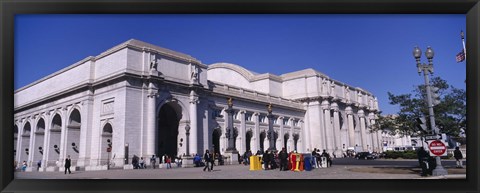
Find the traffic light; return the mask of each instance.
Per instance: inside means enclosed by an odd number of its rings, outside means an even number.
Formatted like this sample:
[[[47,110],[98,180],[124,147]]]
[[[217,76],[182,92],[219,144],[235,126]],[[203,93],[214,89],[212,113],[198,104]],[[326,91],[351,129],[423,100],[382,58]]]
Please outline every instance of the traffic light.
[[[416,119],[417,121],[417,125],[416,125],[418,129],[424,133],[428,133],[429,132],[426,121],[425,117],[420,117]]]
[[[431,86],[430,91],[431,91],[431,95],[432,105],[434,106],[439,104],[440,102],[440,97],[438,93],[439,88],[437,87]]]

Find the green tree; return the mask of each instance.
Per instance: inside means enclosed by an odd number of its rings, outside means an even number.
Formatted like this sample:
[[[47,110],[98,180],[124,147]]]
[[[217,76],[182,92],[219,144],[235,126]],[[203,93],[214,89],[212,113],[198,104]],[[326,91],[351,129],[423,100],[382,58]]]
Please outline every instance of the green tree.
[[[426,89],[424,85],[419,85],[409,94],[404,94],[396,95],[389,92],[388,93],[390,104],[400,106],[400,111],[395,115],[388,115],[386,116],[380,115],[376,123],[371,129],[385,131],[391,134],[418,136],[423,134],[416,126],[416,119],[422,116],[426,117],[428,128],[430,128],[430,123],[428,110]],[[435,116],[435,122],[441,133],[445,133],[448,135],[458,138],[462,129],[466,132],[466,94],[465,90],[456,88],[447,84],[447,82],[439,77],[434,77],[430,82],[431,85],[438,88],[439,99],[440,103],[433,107]]]

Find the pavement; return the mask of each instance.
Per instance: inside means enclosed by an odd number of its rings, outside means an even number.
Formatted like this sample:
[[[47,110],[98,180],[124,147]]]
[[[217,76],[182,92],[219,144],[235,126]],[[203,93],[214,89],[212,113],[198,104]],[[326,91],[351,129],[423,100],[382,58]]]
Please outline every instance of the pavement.
[[[350,165],[334,165],[328,168],[315,169],[311,171],[298,172],[273,170],[250,171],[249,166],[239,165],[224,165],[222,166],[215,166],[213,172],[203,171],[203,168],[181,168],[165,169],[167,168],[126,170],[121,169],[104,171],[76,171],[71,174],[65,174],[62,172],[15,172],[15,179],[453,179],[466,178],[466,174],[462,174],[462,171],[456,171],[460,174],[454,174],[442,176],[421,177],[415,168],[407,167],[403,167],[399,169],[395,167],[378,167]]]

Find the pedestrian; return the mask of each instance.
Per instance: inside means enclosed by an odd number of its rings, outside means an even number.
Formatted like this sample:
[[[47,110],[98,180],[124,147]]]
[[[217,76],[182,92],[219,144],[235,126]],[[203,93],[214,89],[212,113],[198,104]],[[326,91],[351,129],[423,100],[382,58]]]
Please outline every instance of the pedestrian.
[[[154,154],[153,154],[151,158],[150,159],[150,163],[152,166],[154,170],[155,168],[156,162],[156,158]]]
[[[215,164],[215,158],[213,153],[210,153],[210,158],[211,156],[210,163],[211,161],[210,166],[210,171],[213,171],[213,167]]]
[[[145,167],[145,165],[143,157],[141,157],[139,162],[141,170],[142,169],[146,168]]]
[[[37,171],[39,171],[41,166],[41,161],[40,159],[37,163]]]
[[[277,168],[277,165],[275,160],[275,156],[273,150],[271,150],[268,155],[269,155],[269,159],[270,163],[269,164],[271,170],[272,168],[272,170]]]
[[[463,168],[462,160],[463,158],[462,152],[459,149],[459,147],[456,147],[454,151],[454,157],[456,160],[456,167],[459,168]]]
[[[161,159],[162,162],[160,163],[164,164],[165,163],[165,159],[166,155],[165,153],[162,157],[162,161]]]
[[[26,161],[23,161],[22,166],[22,171],[25,172],[27,167],[27,165]]]
[[[65,160],[65,166],[64,164],[65,168],[65,175],[67,171],[67,169],[70,175],[71,173],[71,169],[70,171],[71,163],[70,155],[69,154]]]
[[[139,160],[138,156],[134,155],[132,159],[132,164],[134,169],[139,169],[139,163],[138,165]]]
[[[170,158],[167,154],[165,158],[166,159],[167,169],[171,169],[171,160],[172,162],[171,158],[171,156]]]
[[[317,155],[316,157],[317,151],[316,153],[317,149],[315,147],[314,150],[312,152],[312,160],[314,164],[313,163],[313,168],[318,168],[317,161]]]
[[[420,167],[422,168],[421,176],[426,176],[428,175],[428,171],[429,167],[428,160],[429,155],[428,154],[423,147],[420,147],[420,148],[417,153],[417,155]]]
[[[210,169],[209,165],[211,161],[212,157],[211,159],[211,154],[210,154],[208,149],[207,149],[204,154],[204,156],[205,166],[203,170],[204,172],[207,168],[210,173]]]
[[[268,149],[267,151],[265,151],[262,157],[262,158],[264,165],[264,169],[267,170],[269,169],[269,164],[270,166],[269,162],[270,162],[268,153]]]
[[[323,158],[324,156],[327,160],[327,167],[331,167],[332,163],[331,157],[330,156],[326,151],[324,148],[322,155]]]
[[[197,154],[195,154],[193,161],[194,161],[195,167],[200,167],[201,163],[201,157]]]
[[[279,153],[280,163],[280,171],[286,171],[288,170],[287,165],[288,154],[287,153],[285,149],[286,148],[282,148],[281,152]]]

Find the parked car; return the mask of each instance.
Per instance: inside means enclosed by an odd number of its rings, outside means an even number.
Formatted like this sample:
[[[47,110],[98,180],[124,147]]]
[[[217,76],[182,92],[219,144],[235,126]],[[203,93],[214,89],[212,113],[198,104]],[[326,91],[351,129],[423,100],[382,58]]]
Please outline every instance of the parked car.
[[[356,154],[355,157],[357,159],[372,159],[372,160],[376,159],[376,156],[368,152],[360,152]]]

